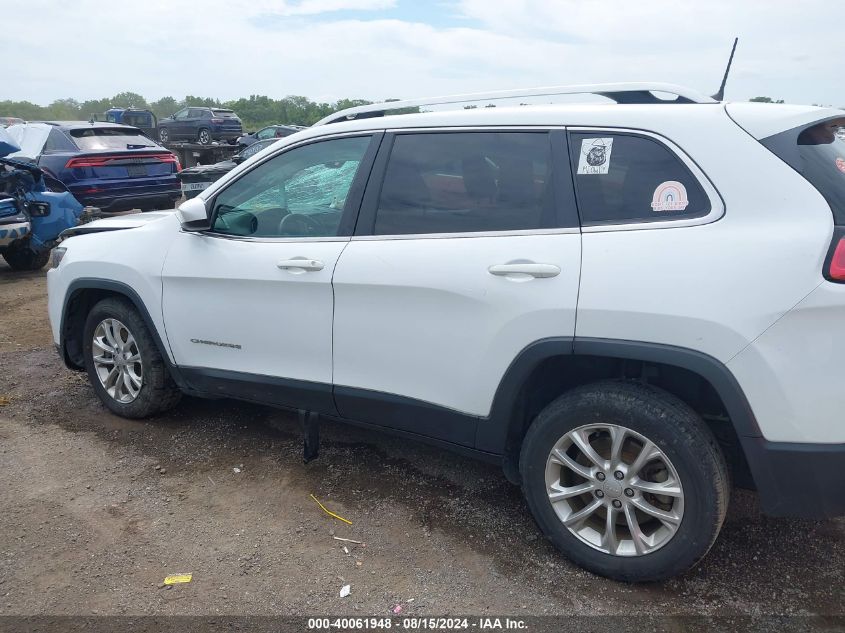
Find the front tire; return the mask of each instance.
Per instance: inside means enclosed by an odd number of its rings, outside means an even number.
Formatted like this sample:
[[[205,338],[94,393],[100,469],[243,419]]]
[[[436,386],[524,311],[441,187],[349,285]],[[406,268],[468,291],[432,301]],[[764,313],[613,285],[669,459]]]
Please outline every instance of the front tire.
[[[547,406],[531,425],[521,447],[520,470],[524,495],[541,530],[560,551],[584,569],[612,579],[631,582],[664,580],[681,573],[698,563],[716,540],[727,510],[730,489],[726,463],[714,437],[701,418],[687,405],[667,392],[642,384],[627,382],[605,382],[578,388],[560,397]]]
[[[175,406],[181,397],[181,392],[172,380],[156,343],[137,310],[125,298],[111,297],[99,301],[90,311],[85,322],[83,336],[83,350],[86,370],[90,381],[96,393],[105,406],[115,414],[128,418],[145,418],[165,411]]]
[[[13,271],[20,272],[41,270],[49,260],[50,256],[50,251],[34,252],[26,245],[17,247],[13,244],[3,253],[3,257]]]

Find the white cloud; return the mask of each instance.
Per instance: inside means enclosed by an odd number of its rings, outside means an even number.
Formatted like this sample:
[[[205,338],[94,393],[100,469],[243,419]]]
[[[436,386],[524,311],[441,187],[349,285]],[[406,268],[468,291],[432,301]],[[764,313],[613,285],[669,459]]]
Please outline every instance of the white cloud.
[[[258,93],[278,97],[295,93],[315,99],[405,97],[556,84],[646,80],[679,83],[710,93],[719,83],[734,34],[741,37],[727,95],[738,100],[762,94],[794,101],[845,105],[841,60],[845,57],[845,40],[831,21],[826,0],[806,0],[799,5],[778,0],[683,2],[656,0],[585,2],[581,0],[461,0],[448,5],[429,3],[440,15],[429,24],[401,19],[404,11],[391,0],[303,0],[299,3],[270,0],[204,0],[201,5],[153,0],[133,5],[132,14],[103,11],[101,0],[81,0],[63,5],[43,0],[3,7],[5,51],[25,51],[6,60],[0,99],[28,99],[44,104],[58,97],[97,98],[128,89],[152,98],[190,94],[232,98]],[[359,10],[365,14],[334,13],[341,10]]]
[[[271,12],[281,16],[306,15],[311,15],[344,10],[358,10],[368,11],[389,9],[395,6],[395,0],[302,0],[297,3],[283,3],[283,6],[270,10]]]

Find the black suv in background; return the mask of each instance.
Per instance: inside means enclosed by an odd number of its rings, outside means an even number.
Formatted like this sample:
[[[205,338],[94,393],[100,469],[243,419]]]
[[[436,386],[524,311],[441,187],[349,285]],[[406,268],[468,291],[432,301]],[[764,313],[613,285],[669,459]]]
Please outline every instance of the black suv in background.
[[[204,145],[209,144],[213,141],[234,141],[243,134],[242,122],[233,111],[228,109],[204,107],[187,107],[168,117],[161,119],[158,124],[158,137],[161,142],[166,143],[173,140],[186,140],[195,141]]]

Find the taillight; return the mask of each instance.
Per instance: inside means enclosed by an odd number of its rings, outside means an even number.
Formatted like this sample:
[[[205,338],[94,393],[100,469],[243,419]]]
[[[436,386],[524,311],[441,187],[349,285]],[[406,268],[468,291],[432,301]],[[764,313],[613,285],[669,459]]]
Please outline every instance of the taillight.
[[[169,153],[165,154],[159,154],[151,156],[151,158],[155,158],[160,161],[164,163],[173,163],[177,165],[177,169],[181,171],[181,166],[179,161],[176,155]]]
[[[68,160],[64,168],[97,167],[106,165],[114,157],[83,157],[79,158],[73,158]]]
[[[830,278],[837,281],[845,281],[845,237],[841,237],[833,252],[828,270]]]
[[[179,163],[178,159],[173,153],[166,153],[134,155],[114,155],[92,156],[73,158],[69,159],[66,163],[65,168],[103,167],[113,163],[117,166],[129,164],[138,160],[156,160],[163,163],[175,163],[178,167]]]

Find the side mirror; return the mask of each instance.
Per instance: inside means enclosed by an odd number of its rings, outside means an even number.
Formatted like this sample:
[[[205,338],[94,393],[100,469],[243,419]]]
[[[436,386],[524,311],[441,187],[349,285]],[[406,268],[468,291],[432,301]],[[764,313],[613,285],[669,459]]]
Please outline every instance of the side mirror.
[[[187,231],[201,231],[211,229],[210,216],[205,201],[199,197],[195,197],[186,201],[179,206],[176,212],[183,229]]]
[[[27,203],[26,209],[31,217],[46,217],[50,215],[50,202],[34,202],[32,201]]]
[[[247,159],[246,158],[240,155],[235,155],[230,159],[234,164],[238,165],[245,161]]]

